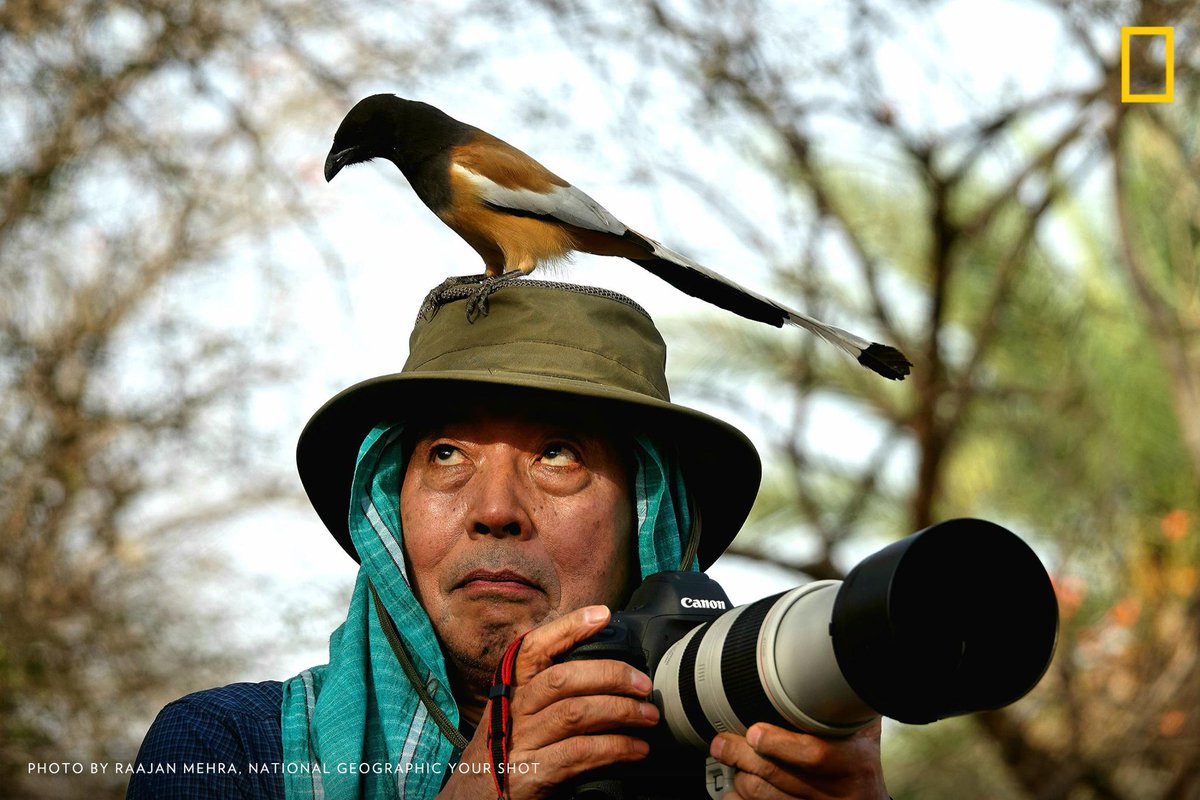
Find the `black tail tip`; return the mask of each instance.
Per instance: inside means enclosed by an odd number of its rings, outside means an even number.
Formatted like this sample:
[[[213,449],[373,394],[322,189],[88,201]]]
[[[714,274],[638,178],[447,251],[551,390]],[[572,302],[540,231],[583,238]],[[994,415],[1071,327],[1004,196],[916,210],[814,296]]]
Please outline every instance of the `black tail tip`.
[[[886,378],[893,380],[903,380],[910,372],[912,364],[900,351],[890,346],[872,343],[857,357],[859,363]]]

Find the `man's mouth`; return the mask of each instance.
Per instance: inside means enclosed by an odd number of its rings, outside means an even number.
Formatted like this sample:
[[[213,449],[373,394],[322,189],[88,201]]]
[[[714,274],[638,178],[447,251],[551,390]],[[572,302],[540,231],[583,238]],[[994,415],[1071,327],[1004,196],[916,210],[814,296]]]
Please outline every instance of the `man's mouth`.
[[[467,573],[455,587],[456,591],[460,589],[471,595],[498,594],[516,597],[542,592],[541,587],[521,573],[507,569],[498,570],[476,569]]]

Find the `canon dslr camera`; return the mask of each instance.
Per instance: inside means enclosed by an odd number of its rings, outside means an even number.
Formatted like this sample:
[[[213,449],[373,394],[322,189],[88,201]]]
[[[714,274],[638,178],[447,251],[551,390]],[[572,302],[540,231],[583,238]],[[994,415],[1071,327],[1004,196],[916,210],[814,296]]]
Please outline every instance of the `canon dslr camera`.
[[[644,761],[589,772],[568,789],[566,796],[586,799],[720,797],[732,776],[706,753],[717,732],[743,733],[757,721],[831,737],[848,735],[883,715],[911,725],[1007,705],[1027,694],[1049,666],[1057,633],[1057,604],[1048,574],[1033,551],[1015,535],[996,524],[972,518],[943,522],[889,545],[855,566],[843,581],[817,581],[735,609],[720,586],[702,573],[666,572],[649,576],[603,630],[568,653],[566,660],[617,659],[650,674],[663,722],[649,731],[629,731],[650,741],[650,754]]]

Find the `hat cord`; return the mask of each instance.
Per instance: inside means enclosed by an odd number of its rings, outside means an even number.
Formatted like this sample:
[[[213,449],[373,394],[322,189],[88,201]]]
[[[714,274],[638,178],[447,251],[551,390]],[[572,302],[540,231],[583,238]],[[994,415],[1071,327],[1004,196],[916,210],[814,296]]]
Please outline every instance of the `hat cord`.
[[[692,563],[696,557],[700,541],[701,527],[701,514],[691,493],[686,493],[689,512],[691,522],[687,541],[680,559],[679,571],[689,571]]]
[[[368,579],[368,586],[373,598],[376,613],[386,638],[409,682],[441,732],[452,745],[461,751],[468,745],[468,741],[454,725],[446,713],[430,694],[424,683],[420,679],[416,668],[404,647],[394,623],[372,582]]]

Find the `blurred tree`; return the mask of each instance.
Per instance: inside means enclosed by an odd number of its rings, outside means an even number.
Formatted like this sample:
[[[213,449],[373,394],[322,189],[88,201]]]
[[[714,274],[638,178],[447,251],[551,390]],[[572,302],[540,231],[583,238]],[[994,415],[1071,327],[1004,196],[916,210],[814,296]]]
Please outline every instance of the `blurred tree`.
[[[735,552],[786,564],[814,578],[837,577],[858,547],[956,515],[992,516],[1033,540],[1056,574],[1064,623],[1056,661],[1036,693],[1009,709],[901,733],[888,759],[895,796],[929,798],[1199,798],[1200,595],[1197,591],[1200,442],[1200,157],[1195,114],[1200,86],[1200,7],[1185,2],[1051,2],[1007,5],[1057,33],[1063,68],[1036,85],[981,98],[956,82],[969,66],[952,61],[937,19],[955,4],[852,2],[835,10],[750,0],[631,3],[621,9],[581,0],[547,0],[533,4],[558,20],[560,34],[631,97],[628,118],[650,120],[665,97],[646,87],[666,83],[706,144],[740,151],[746,170],[771,194],[750,213],[730,201],[730,171],[671,175],[716,209],[801,306],[863,319],[914,358],[913,376],[901,387],[884,385],[792,338],[715,321],[684,370],[700,388],[761,426],[777,467]],[[1175,104],[1126,106],[1120,102],[1119,28],[1124,25],[1175,27]],[[1151,37],[1134,37],[1129,62],[1134,92],[1162,84],[1164,54]],[[922,78],[926,109],[899,105],[889,69]],[[830,443],[829,421],[847,408],[871,434],[855,442]],[[637,30],[638,71],[621,84],[630,30]]]
[[[12,2],[0,6],[0,405],[0,796],[122,796],[125,778],[113,777],[113,762],[129,762],[153,713],[183,688],[226,681],[242,653],[230,650],[227,620],[195,594],[226,575],[193,533],[271,502],[297,499],[293,479],[264,469],[263,448],[291,449],[271,438],[279,409],[262,408],[263,390],[286,386],[290,367],[283,354],[291,319],[279,299],[296,276],[279,252],[305,236],[331,269],[341,266],[316,232],[301,186],[320,179],[320,157],[337,115],[351,104],[350,83],[379,77],[412,84],[412,66],[449,72],[465,52],[447,40],[451,27],[440,8],[393,9],[388,3],[131,0],[123,2]],[[108,762],[107,776],[30,774],[28,764]]]

